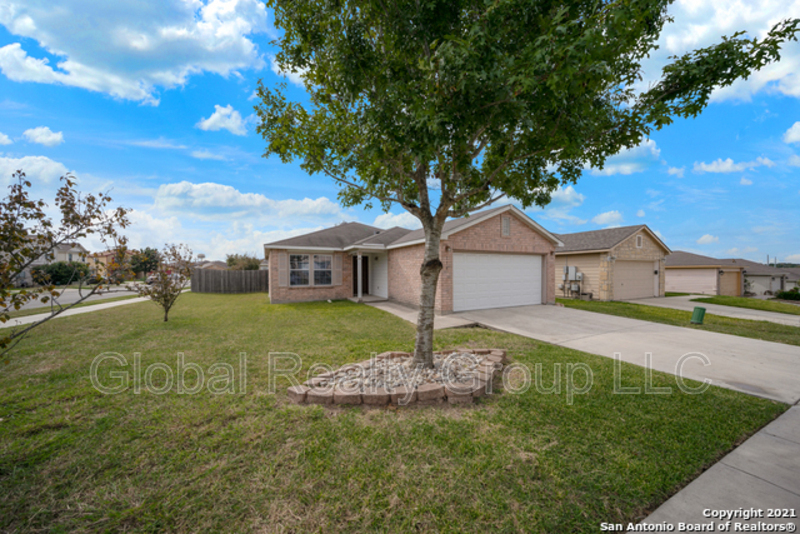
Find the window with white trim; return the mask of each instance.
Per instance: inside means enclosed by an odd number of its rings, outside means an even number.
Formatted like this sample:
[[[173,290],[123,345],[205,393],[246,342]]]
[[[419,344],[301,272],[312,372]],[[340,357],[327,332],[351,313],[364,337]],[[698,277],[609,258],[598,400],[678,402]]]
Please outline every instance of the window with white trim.
[[[636,247],[638,248],[642,248],[643,246],[643,236],[641,235],[637,235],[636,238]]]
[[[510,236],[510,234],[511,218],[507,216],[504,216],[500,219],[502,219],[502,236]]]
[[[314,272],[313,274],[314,286],[328,286],[332,285],[332,269],[333,259],[332,255],[314,255]]]
[[[290,286],[306,286],[310,285],[310,262],[309,255],[305,254],[290,254],[289,270]]]

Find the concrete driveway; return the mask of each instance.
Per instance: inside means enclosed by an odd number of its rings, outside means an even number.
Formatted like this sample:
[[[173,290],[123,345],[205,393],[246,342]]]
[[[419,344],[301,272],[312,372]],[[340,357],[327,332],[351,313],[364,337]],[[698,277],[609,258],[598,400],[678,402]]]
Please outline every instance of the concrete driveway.
[[[489,327],[570,348],[611,358],[618,352],[622,361],[644,366],[646,353],[652,353],[653,368],[660,371],[676,374],[679,362],[684,355],[695,353],[708,358],[708,366],[698,357],[691,357],[684,362],[681,375],[686,378],[697,380],[709,379],[715,385],[791,404],[797,403],[800,398],[800,347],[637,320],[554,306],[524,306],[458,313],[454,316]]]
[[[691,311],[697,306],[705,308],[707,313],[740,319],[759,320],[800,327],[800,315],[794,315],[721,305],[698,302],[692,302],[691,299],[704,297],[702,295],[685,296],[641,299],[626,301],[635,304],[641,304],[687,311]]]

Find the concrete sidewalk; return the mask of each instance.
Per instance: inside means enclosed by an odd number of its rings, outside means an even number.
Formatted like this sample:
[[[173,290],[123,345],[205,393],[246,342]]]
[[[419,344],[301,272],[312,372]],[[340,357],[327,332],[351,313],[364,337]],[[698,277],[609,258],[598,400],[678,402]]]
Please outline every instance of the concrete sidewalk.
[[[698,381],[709,380],[715,385],[794,405],[800,398],[800,347],[742,337],[680,327],[555,306],[524,306],[457,313],[452,316],[500,330],[610,358],[619,353],[621,360],[641,366],[645,366],[645,354],[652,354],[652,369],[676,375],[682,360],[681,376]]]
[[[643,522],[651,525],[665,522],[676,526],[680,523],[707,524],[713,520],[717,525],[726,522],[703,516],[703,510],[770,509],[793,509],[800,513],[800,500],[800,406],[793,406],[790,410],[765,427],[660,506]],[[752,525],[759,521],[766,524],[793,523],[796,527],[800,522],[799,518],[787,519],[767,518],[765,512],[764,517],[747,520],[735,519],[731,521]],[[767,529],[757,529],[759,533]]]
[[[144,297],[138,297],[125,300],[80,307],[68,310],[58,315],[54,319],[87,313],[139,302],[145,302],[150,300]],[[40,314],[32,315],[16,318],[12,318],[6,323],[0,326],[2,328],[15,327],[34,323],[42,320],[50,316],[50,313],[44,313]]]
[[[692,302],[691,299],[708,297],[708,295],[685,296],[639,299],[626,302],[687,311],[691,311],[696,307],[702,307],[706,309],[706,313],[740,319],[767,321],[774,323],[800,327],[800,315],[795,315],[714,304],[699,302]]]
[[[384,301],[375,302],[364,302],[368,305],[387,312],[399,317],[415,325],[417,321],[418,309],[404,305],[394,301]],[[434,322],[434,330],[475,325],[475,322],[452,315],[446,315],[442,316],[436,315]]]

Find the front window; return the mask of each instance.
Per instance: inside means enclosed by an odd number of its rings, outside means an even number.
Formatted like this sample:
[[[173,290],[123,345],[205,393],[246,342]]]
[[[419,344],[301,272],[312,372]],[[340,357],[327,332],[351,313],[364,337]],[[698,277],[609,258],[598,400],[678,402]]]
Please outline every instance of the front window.
[[[332,255],[314,255],[314,286],[327,286],[332,285]]]
[[[310,283],[310,266],[309,255],[296,255],[292,254],[290,257],[290,286],[308,286]]]
[[[72,253],[69,253],[68,256],[68,261],[71,262],[73,261],[73,257]]]

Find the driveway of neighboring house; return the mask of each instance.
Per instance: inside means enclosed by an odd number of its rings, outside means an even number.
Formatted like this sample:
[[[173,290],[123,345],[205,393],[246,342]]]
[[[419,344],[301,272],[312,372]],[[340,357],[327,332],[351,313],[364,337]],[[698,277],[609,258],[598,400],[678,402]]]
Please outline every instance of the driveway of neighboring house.
[[[800,399],[800,347],[607,315],[554,306],[524,306],[457,313],[453,316],[499,330],[611,358],[618,353],[621,360],[641,366],[645,365],[646,354],[652,354],[652,369],[674,374],[684,355],[695,355],[684,358],[681,376],[700,381],[708,379],[715,385],[791,404],[797,403]]]
[[[662,298],[655,298],[641,299],[626,301],[635,304],[640,304],[688,311],[692,311],[696,307],[704,307],[707,313],[741,319],[768,321],[774,323],[800,327],[800,316],[752,309],[700,302],[692,302],[691,299],[702,298],[704,295],[693,295]]]

